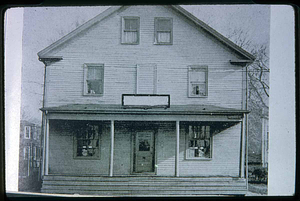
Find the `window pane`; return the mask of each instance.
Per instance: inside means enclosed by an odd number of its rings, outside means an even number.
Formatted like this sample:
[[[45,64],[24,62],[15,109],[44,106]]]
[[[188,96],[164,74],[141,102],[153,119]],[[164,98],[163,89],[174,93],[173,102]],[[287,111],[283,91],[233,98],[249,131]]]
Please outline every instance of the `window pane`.
[[[124,19],[125,27],[124,25],[125,29],[125,30],[129,30],[136,31],[138,30],[138,20],[136,19]]]
[[[158,19],[157,22],[157,31],[172,31],[172,24],[170,19]]]
[[[91,94],[100,94],[102,93],[101,80],[87,80],[88,93]]]
[[[84,126],[82,130],[78,132],[81,132],[81,134],[78,134],[77,132],[77,141],[76,143],[77,147],[76,152],[76,156],[83,156],[81,157],[87,156],[85,157],[93,156],[97,156],[97,150],[99,150],[99,126],[95,125],[88,124],[84,124]]]
[[[150,151],[150,144],[148,140],[139,140],[139,151]]]
[[[160,43],[170,43],[171,41],[171,32],[157,32],[157,41]]]
[[[206,94],[206,85],[204,84],[192,84],[192,90],[191,94],[194,95],[201,95],[205,96]]]
[[[124,41],[122,42],[127,43],[137,43],[138,41],[138,36],[137,38],[138,32],[136,31],[124,31]]]
[[[103,70],[101,67],[88,67],[88,74],[87,78],[88,80],[95,79],[100,79],[102,78],[102,74]]]
[[[192,71],[190,74],[190,81],[193,82],[206,82],[206,72],[204,71]]]
[[[206,126],[190,125],[189,128],[187,135],[190,138],[187,142],[187,157],[190,158],[211,158],[211,150],[210,152],[211,147],[210,126]]]

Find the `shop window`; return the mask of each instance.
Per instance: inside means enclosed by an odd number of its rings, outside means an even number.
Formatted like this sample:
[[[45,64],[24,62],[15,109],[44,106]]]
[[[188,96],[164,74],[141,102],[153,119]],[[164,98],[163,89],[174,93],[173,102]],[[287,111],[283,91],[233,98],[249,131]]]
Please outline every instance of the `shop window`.
[[[208,159],[212,158],[212,139],[210,130],[210,126],[198,125],[189,125],[186,137],[186,159]]]
[[[77,130],[75,136],[75,145],[74,154],[75,158],[80,158],[85,159],[83,158],[90,159],[96,159],[100,157],[100,138],[101,130],[99,125],[91,124],[90,123],[86,123],[80,128],[82,129]]]

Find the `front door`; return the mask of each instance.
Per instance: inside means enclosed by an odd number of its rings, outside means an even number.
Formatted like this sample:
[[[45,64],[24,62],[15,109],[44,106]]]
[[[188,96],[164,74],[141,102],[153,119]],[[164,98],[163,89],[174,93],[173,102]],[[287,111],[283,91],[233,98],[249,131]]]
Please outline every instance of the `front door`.
[[[139,173],[144,172],[153,172],[154,170],[153,164],[154,158],[154,132],[152,131],[141,131],[136,133],[135,148],[135,172]]]

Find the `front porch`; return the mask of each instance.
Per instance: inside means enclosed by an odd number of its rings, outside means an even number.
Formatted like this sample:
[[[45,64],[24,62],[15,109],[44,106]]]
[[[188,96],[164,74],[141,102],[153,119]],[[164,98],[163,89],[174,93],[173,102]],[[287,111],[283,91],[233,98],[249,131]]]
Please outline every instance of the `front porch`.
[[[244,111],[222,110],[215,108],[211,110],[195,107],[190,109],[186,107],[165,109],[160,108],[148,110],[138,109],[106,108],[102,110],[84,107],[79,110],[72,108],[48,108],[45,120],[45,159],[43,165],[44,175],[42,193],[53,193],[115,195],[169,195],[244,194],[247,189],[245,176],[244,155],[245,147],[244,143],[243,118]],[[83,139],[82,133],[87,136],[100,136]],[[85,126],[88,130],[83,129]]]

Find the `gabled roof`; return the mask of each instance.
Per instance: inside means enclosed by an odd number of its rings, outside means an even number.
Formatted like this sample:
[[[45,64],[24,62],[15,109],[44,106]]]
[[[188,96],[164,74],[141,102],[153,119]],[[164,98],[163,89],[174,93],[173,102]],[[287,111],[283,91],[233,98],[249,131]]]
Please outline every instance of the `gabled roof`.
[[[255,60],[255,57],[251,54],[234,43],[212,28],[189,12],[180,6],[176,5],[171,5],[167,7],[171,8],[185,17],[193,22],[197,26],[206,31],[217,39],[224,44],[235,51],[236,52],[248,59],[243,61],[251,62]],[[100,14],[88,21],[71,32],[44,49],[39,52],[38,53],[39,59],[48,58],[48,53],[62,44],[71,39],[81,32],[85,30],[95,24],[101,21],[112,14],[116,12],[122,8],[125,8],[129,6],[112,6]]]

